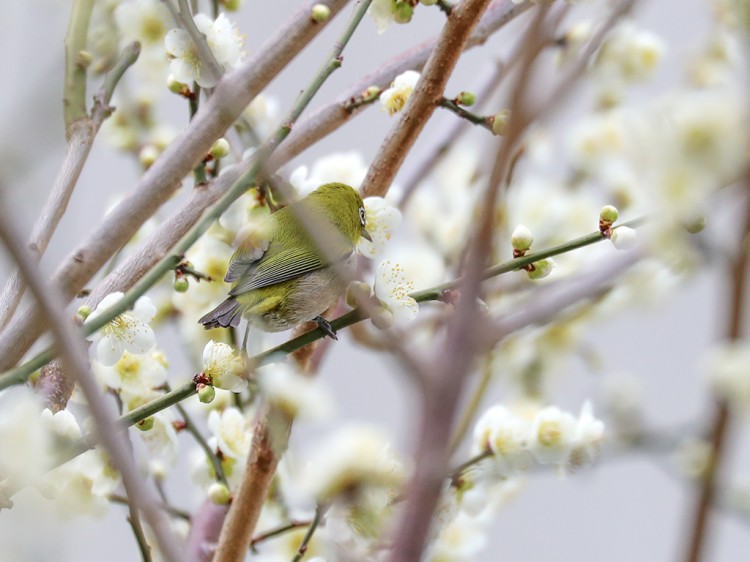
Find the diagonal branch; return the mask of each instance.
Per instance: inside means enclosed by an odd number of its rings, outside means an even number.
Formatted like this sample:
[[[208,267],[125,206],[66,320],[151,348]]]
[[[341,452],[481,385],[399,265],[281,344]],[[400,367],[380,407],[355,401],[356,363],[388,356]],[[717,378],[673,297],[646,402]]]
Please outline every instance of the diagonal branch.
[[[138,58],[141,46],[137,43],[131,43],[123,51],[119,60],[105,78],[102,86],[95,97],[91,117],[78,119],[69,126],[66,154],[49,196],[33,228],[28,245],[37,261],[42,257],[65,211],[91,149],[96,135],[102,123],[111,113],[112,109],[109,105],[115,88],[125,72]],[[0,297],[0,332],[12,317],[26,289],[27,288],[18,269],[11,272]]]
[[[16,228],[11,222],[6,212],[7,207],[0,204],[0,236],[19,267],[45,316],[49,319],[54,336],[61,351],[67,372],[74,376],[86,399],[91,413],[96,423],[96,431],[107,452],[120,473],[133,509],[141,510],[153,530],[165,559],[174,562],[182,560],[181,548],[177,543],[166,518],[159,508],[157,501],[145,486],[129,450],[125,434],[119,431],[115,417],[109,410],[90,369],[81,333],[71,330],[64,311],[63,300],[56,287],[45,283],[31,255],[24,249]]]

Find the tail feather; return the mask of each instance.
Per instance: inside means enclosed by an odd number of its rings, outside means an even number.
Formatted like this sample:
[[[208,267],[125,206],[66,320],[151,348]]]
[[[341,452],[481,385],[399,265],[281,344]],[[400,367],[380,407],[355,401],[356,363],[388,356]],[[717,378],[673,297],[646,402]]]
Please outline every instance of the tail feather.
[[[237,327],[241,319],[241,308],[239,303],[233,298],[228,298],[214,309],[199,319],[199,322],[207,329],[222,327],[226,328],[230,326]]]

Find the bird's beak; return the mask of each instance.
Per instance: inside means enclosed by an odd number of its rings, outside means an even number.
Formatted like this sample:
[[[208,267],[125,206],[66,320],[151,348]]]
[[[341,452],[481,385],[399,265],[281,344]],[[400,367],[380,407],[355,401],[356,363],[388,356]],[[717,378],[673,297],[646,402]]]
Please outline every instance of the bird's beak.
[[[361,236],[368,240],[368,241],[372,242],[372,238],[370,234],[368,233],[366,229],[362,228],[361,231]]]

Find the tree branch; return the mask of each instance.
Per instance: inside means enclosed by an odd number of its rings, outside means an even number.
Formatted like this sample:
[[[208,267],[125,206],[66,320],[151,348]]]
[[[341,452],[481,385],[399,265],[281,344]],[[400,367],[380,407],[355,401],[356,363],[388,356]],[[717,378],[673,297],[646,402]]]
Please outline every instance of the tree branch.
[[[64,117],[67,136],[72,137],[72,128],[75,122],[87,118],[86,101],[86,87],[88,62],[85,55],[88,31],[94,0],[75,0],[72,7],[69,25],[65,40],[65,72],[63,102]]]
[[[118,431],[115,418],[108,409],[89,366],[83,340],[78,332],[71,330],[64,313],[64,309],[59,291],[54,285],[46,284],[33,259],[24,248],[17,233],[6,212],[7,206],[0,204],[0,235],[34,295],[41,310],[50,322],[52,331],[61,351],[66,371],[74,376],[86,399],[91,413],[96,423],[96,432],[115,466],[120,472],[133,509],[140,509],[154,532],[163,555],[168,561],[177,562],[182,560],[181,548],[177,543],[166,518],[159,508],[158,503],[145,485],[135,466],[124,433]]]

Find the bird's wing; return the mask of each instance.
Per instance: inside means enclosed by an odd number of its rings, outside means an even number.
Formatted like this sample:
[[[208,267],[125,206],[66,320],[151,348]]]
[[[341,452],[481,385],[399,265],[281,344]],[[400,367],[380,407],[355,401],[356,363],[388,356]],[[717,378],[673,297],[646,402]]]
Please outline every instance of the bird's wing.
[[[227,272],[224,279],[225,282],[229,283],[237,281],[244,275],[250,272],[252,269],[264,255],[268,249],[270,243],[266,242],[256,245],[252,245],[240,246],[234,253],[231,258]]]
[[[327,261],[315,251],[308,247],[287,248],[276,251],[273,245],[261,260],[250,264],[242,275],[237,283],[231,290],[229,294],[233,296],[255,289],[272,285],[296,278],[329,265]],[[340,257],[341,261],[346,258],[353,252],[353,247]]]

